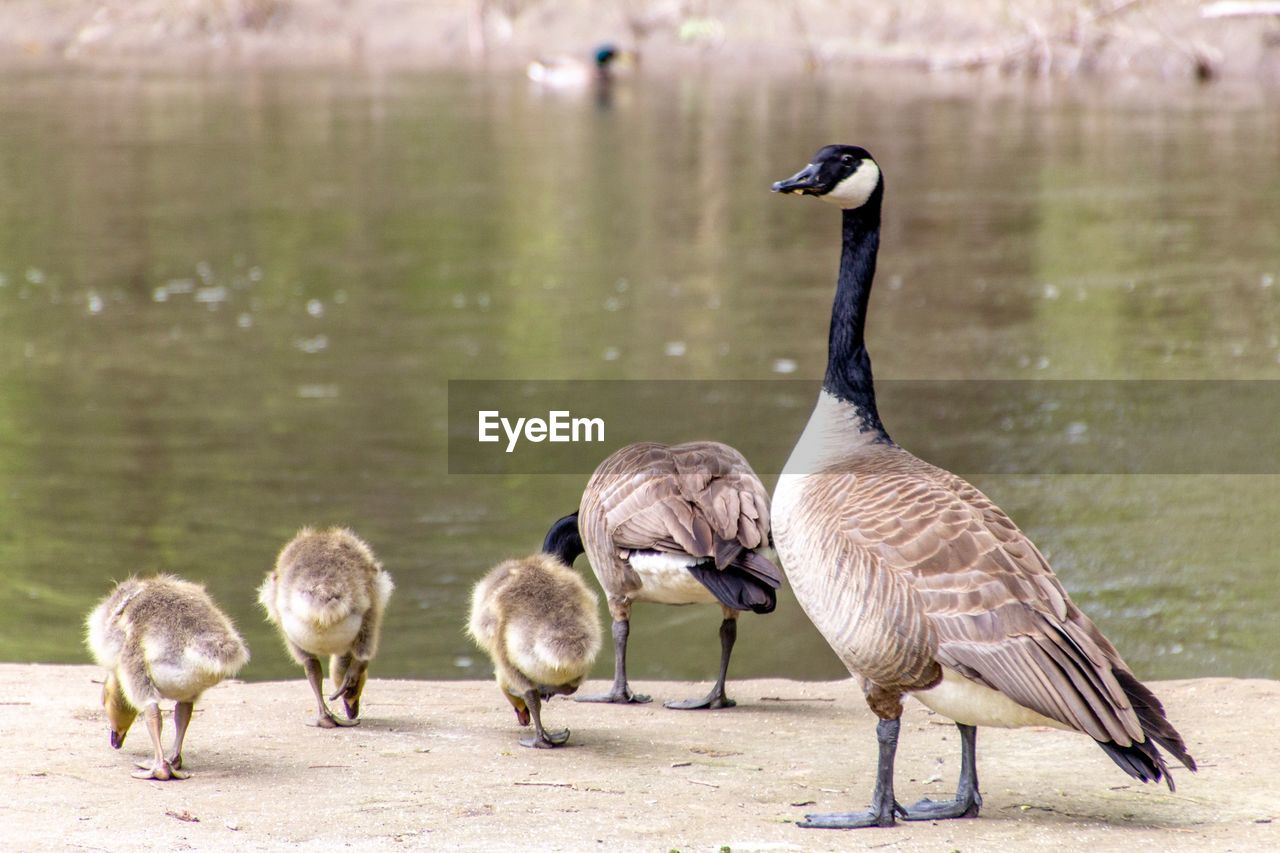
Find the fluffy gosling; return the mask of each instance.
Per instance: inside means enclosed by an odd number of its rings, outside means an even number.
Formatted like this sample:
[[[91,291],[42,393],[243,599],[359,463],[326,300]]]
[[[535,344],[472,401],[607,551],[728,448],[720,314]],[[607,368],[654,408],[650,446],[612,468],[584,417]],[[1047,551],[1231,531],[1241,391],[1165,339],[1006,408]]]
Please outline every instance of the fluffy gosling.
[[[357,725],[362,691],[366,682],[368,665],[376,653],[383,614],[394,585],[368,545],[348,529],[337,528],[321,531],[305,528],[281,550],[274,567],[259,589],[259,600],[271,622],[279,628],[289,653],[304,669],[316,701],[318,714],[315,725],[322,728]],[[338,719],[327,707],[322,687],[321,655],[330,655],[330,677],[336,689],[329,701],[342,697],[347,720]]]
[[[540,717],[541,700],[574,693],[588,672],[601,644],[596,597],[570,565],[583,550],[575,516],[558,521],[548,534],[541,554],[503,562],[490,571],[474,588],[468,628],[469,635],[493,660],[497,683],[513,707],[520,726],[535,726],[535,736],[518,741],[523,747],[552,748],[563,744],[569,739],[569,729],[547,732]]]
[[[144,579],[134,577],[122,582],[91,612],[86,621],[88,646],[96,662],[109,671],[101,695],[108,719],[110,746],[120,750],[130,727],[142,709],[154,750],[153,760],[139,763],[132,777],[162,781],[187,778],[190,774],[183,771],[183,743],[196,701],[206,689],[233,675],[250,659],[247,647],[228,618],[218,609],[203,587],[172,576],[162,575]],[[162,721],[159,705],[161,699],[174,700],[175,737],[172,751],[166,756],[161,743]]]

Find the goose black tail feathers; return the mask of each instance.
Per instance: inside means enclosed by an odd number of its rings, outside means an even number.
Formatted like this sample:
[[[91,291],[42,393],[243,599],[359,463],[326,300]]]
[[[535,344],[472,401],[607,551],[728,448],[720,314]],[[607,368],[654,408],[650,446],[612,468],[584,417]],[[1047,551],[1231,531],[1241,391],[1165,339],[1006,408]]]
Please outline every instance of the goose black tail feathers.
[[[760,554],[736,544],[737,553],[732,555],[721,541],[717,546],[717,558],[715,562],[700,563],[688,569],[724,606],[734,609],[764,614],[772,612],[776,608],[777,598],[776,590],[781,586],[782,575],[777,566]]]
[[[1162,705],[1156,696],[1130,673],[1118,668],[1112,671],[1131,704],[1147,737],[1144,742],[1122,747],[1110,742],[1099,742],[1101,746],[1118,766],[1130,775],[1144,782],[1157,782],[1163,779],[1171,792],[1176,789],[1163,757],[1156,748],[1156,743],[1192,772],[1196,772],[1196,763],[1189,754],[1181,737],[1169,722]]]

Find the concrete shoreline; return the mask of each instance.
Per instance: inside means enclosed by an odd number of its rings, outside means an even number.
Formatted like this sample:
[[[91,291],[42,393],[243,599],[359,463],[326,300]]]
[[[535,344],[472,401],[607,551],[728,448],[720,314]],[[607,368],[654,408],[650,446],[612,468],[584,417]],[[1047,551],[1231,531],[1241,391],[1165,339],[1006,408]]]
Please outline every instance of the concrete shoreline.
[[[492,682],[370,680],[360,727],[335,731],[310,728],[311,700],[305,681],[221,684],[198,704],[184,753],[193,778],[167,784],[132,780],[132,762],[149,754],[148,735],[136,723],[120,753],[109,749],[98,699],[102,672],[93,666],[0,664],[0,777],[11,791],[0,803],[7,849],[433,849],[519,849],[754,850],[919,849],[1262,850],[1280,843],[1280,788],[1271,770],[1280,758],[1280,681],[1208,679],[1151,683],[1202,768],[1196,775],[1175,768],[1177,793],[1129,779],[1087,737],[1049,730],[979,730],[978,757],[984,804],[981,818],[850,832],[801,830],[792,823],[806,812],[863,809],[869,796],[874,773],[874,723],[854,682],[738,681],[729,685],[740,706],[721,712],[674,712],[657,703],[697,693],[705,684],[637,681],[637,688],[656,696],[651,706],[615,707],[551,701],[544,711],[549,726],[571,728],[569,746],[553,751],[521,749],[513,713]],[[954,726],[910,701],[898,755],[897,794],[902,801],[946,797],[954,788],[959,756]]]

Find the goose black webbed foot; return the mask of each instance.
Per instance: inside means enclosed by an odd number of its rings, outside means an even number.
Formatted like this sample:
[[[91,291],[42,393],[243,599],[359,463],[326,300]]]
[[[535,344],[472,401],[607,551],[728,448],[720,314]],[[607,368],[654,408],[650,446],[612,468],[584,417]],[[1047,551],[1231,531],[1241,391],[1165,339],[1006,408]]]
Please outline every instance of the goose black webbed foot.
[[[642,704],[651,702],[651,696],[633,693],[629,687],[615,685],[609,692],[602,694],[596,694],[574,697],[574,702],[624,704]]]
[[[901,816],[907,821],[921,821],[977,817],[981,806],[981,798],[975,791],[972,797],[958,798],[953,800],[935,801],[925,798],[906,809]]]
[[[677,710],[694,710],[701,709],[712,710],[736,707],[736,701],[726,696],[722,688],[715,688],[702,699],[675,700],[664,703],[665,708]]]
[[[895,801],[887,801],[878,807],[861,812],[808,814],[796,826],[808,828],[850,829],[873,827],[890,827],[895,825],[895,814],[907,818],[908,811]]]

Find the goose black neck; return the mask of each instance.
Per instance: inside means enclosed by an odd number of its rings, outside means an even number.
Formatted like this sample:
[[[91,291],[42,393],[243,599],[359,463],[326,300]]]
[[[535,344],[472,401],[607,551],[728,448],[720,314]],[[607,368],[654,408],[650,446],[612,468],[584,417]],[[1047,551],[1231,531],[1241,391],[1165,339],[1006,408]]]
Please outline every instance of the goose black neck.
[[[877,412],[870,357],[866,350],[864,334],[867,310],[875,272],[878,249],[883,189],[882,183],[863,206],[843,211],[842,253],[830,327],[828,364],[824,380],[824,389],[856,410],[864,432],[872,432],[885,442],[890,441]]]
[[[583,553],[584,549],[578,526],[578,514],[574,513],[559,519],[552,525],[545,538],[542,551],[556,557],[567,566],[572,566],[577,557]]]

